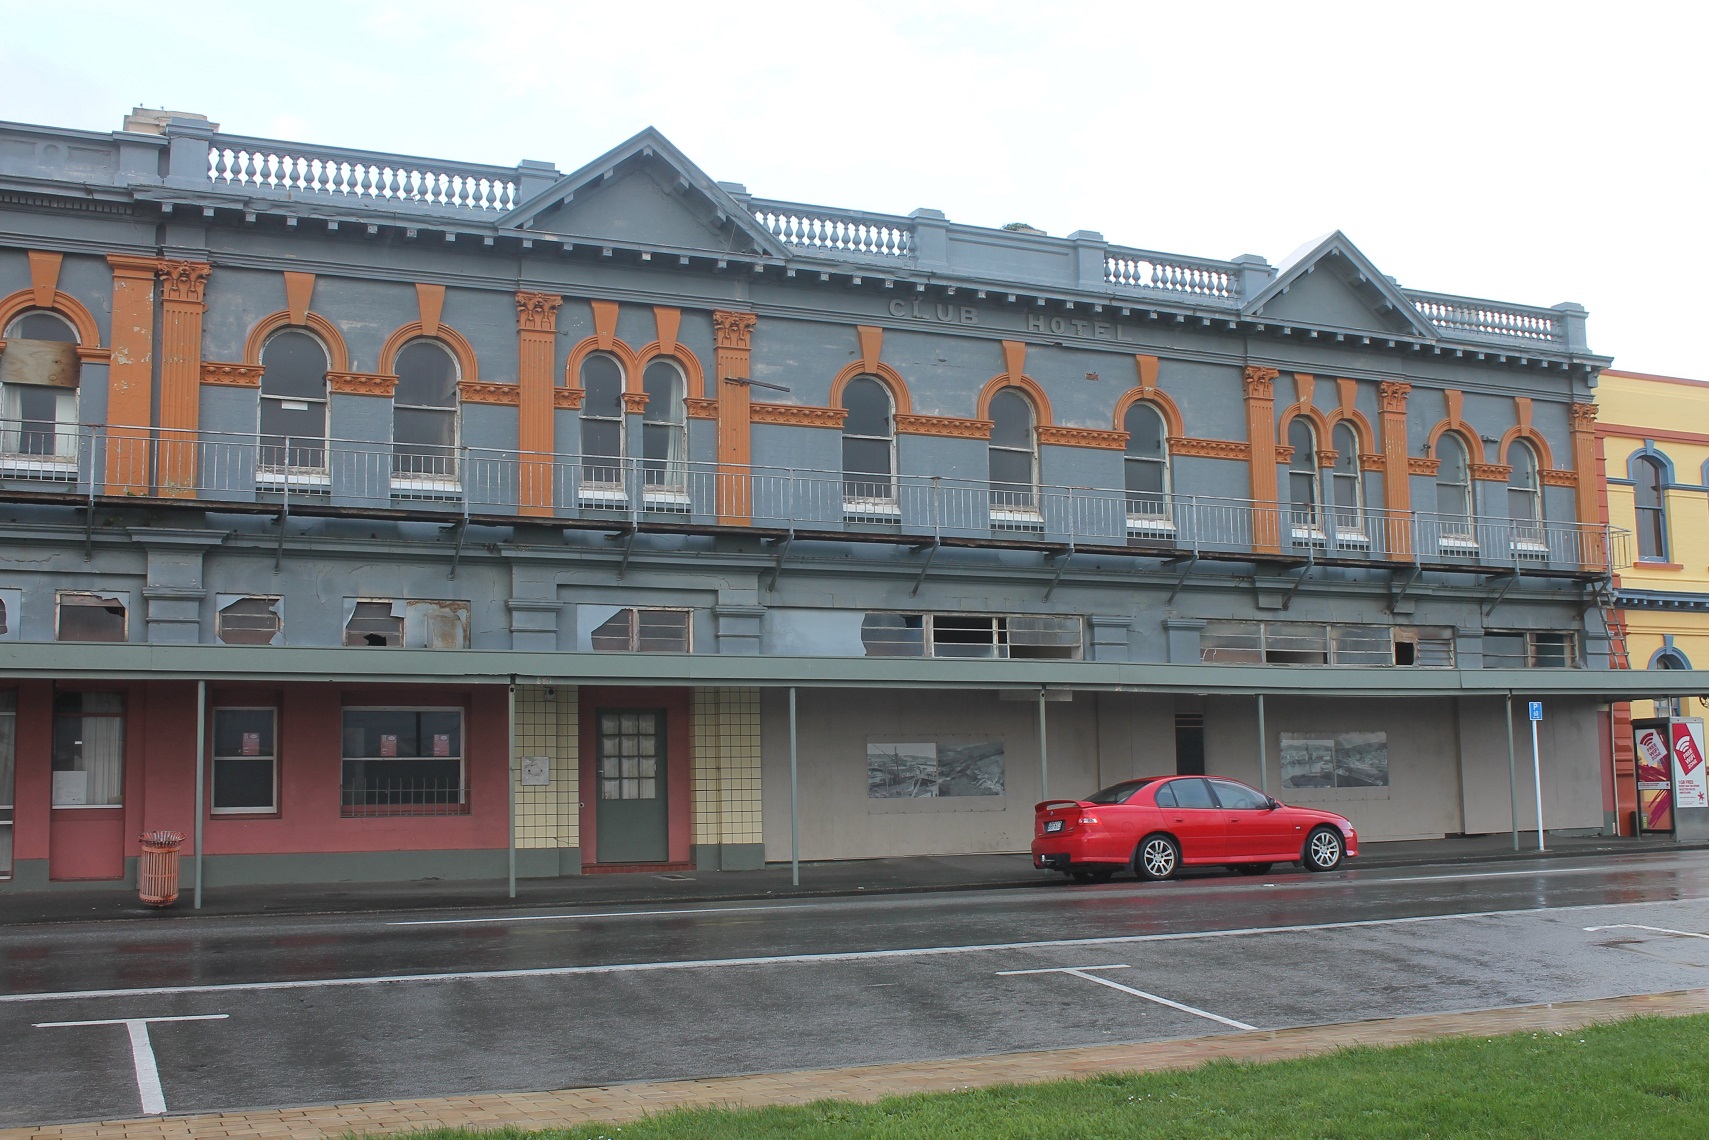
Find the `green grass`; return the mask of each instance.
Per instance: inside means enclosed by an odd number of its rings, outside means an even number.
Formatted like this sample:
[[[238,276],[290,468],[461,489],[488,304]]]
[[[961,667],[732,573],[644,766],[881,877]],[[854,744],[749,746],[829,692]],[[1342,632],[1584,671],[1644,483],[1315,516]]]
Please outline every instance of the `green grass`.
[[[1447,1039],[1394,1048],[1357,1048],[1311,1058],[1261,1064],[1213,1062],[1194,1069],[892,1098],[873,1104],[825,1101],[802,1107],[679,1110],[623,1124],[540,1131],[446,1129],[409,1133],[410,1140],[738,1140],[919,1137],[970,1138],[1252,1138],[1258,1140],[1407,1137],[1701,1137],[1709,1135],[1709,1015],[1673,1019],[1643,1018],[1568,1033],[1540,1032],[1493,1038]]]

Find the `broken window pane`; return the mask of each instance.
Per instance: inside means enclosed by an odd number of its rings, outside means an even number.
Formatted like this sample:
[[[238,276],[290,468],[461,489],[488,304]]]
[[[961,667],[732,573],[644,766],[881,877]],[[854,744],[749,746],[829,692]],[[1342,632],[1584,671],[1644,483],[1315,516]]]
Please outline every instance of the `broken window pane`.
[[[685,653],[690,651],[690,612],[685,610],[624,608],[613,615],[592,632],[591,645],[594,651],[634,652],[670,652]]]
[[[277,608],[281,599],[269,596],[254,596],[233,601],[219,610],[217,621],[217,637],[224,644],[270,645],[282,624]]]
[[[120,600],[91,593],[76,593],[66,592],[58,594],[58,640],[85,642],[124,642],[127,638],[125,604]]]
[[[872,612],[864,616],[861,634],[866,657],[918,657],[924,655],[924,615]]]
[[[365,601],[357,603],[345,629],[344,645],[351,646],[395,647],[403,645],[403,616],[393,614],[393,603],[389,601]]]

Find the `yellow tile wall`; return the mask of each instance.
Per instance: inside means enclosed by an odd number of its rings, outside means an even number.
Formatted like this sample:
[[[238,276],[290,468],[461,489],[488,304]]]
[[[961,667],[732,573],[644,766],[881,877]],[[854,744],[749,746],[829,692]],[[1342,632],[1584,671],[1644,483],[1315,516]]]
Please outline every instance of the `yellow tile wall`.
[[[748,688],[695,689],[693,699],[695,767],[694,772],[694,844],[761,843],[761,782],[759,690]]]
[[[519,848],[572,848],[579,845],[579,748],[578,693],[575,687],[517,686],[513,770],[517,796],[516,843]],[[521,786],[521,758],[533,756],[550,757],[551,782],[546,786]]]

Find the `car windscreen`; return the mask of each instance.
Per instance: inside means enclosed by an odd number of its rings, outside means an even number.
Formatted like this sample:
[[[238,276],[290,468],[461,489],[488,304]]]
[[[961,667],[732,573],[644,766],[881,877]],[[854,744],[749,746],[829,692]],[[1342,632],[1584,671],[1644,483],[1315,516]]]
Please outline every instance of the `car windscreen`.
[[[1087,797],[1086,802],[1097,804],[1123,804],[1140,788],[1153,781],[1149,779],[1141,779],[1122,782],[1099,791]]]

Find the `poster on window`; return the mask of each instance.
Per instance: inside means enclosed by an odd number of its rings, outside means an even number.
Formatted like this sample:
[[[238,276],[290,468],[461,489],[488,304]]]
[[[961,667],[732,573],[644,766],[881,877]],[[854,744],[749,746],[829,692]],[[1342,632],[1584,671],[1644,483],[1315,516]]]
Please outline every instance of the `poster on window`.
[[[1002,741],[953,742],[936,741],[930,742],[869,742],[867,746],[868,775],[867,794],[869,799],[903,799],[1000,796],[1004,795],[1004,747]]]
[[[1683,720],[1675,720],[1672,725],[1675,806],[1679,808],[1709,808],[1709,768],[1704,761],[1702,720],[1695,718]]]
[[[449,757],[451,753],[450,734],[444,733],[433,734],[432,753],[434,757]]]
[[[398,754],[398,737],[394,734],[381,734],[380,739],[380,757],[385,758],[396,758]]]
[[[1282,732],[1280,736],[1280,757],[1283,787],[1289,789],[1348,788],[1376,788],[1389,786],[1389,761],[1386,732],[1298,733]]]
[[[241,755],[248,757],[260,756],[260,734],[256,732],[243,732],[241,743]]]

